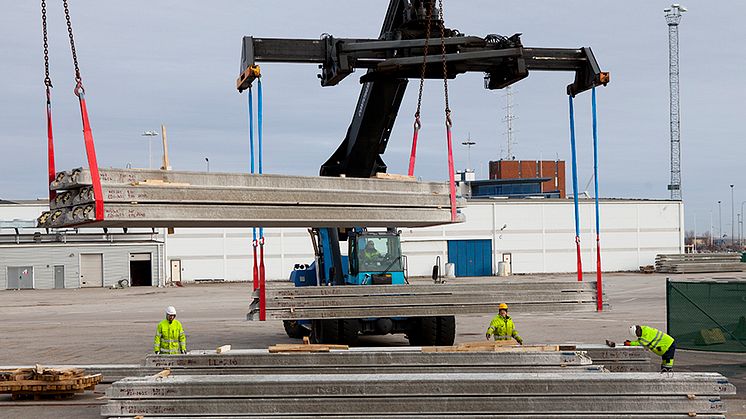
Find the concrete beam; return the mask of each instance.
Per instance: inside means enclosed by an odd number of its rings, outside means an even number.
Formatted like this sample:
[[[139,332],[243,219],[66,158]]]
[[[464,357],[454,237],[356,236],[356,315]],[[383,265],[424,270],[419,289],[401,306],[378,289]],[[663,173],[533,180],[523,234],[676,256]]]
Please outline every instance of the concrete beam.
[[[136,203],[143,204],[164,203],[234,205],[265,205],[375,207],[440,208],[450,207],[449,195],[430,192],[429,188],[407,191],[383,191],[351,189],[322,189],[318,187],[306,189],[273,187],[275,188],[198,186],[165,184],[154,186],[109,185],[101,187],[105,203]],[[91,186],[60,193],[51,204],[51,209],[55,209],[93,203],[94,197]]]
[[[347,374],[271,375],[177,376],[162,378],[129,378],[116,382],[107,392],[109,399],[128,398],[135,395],[139,398],[162,398],[165,394],[170,398],[270,397],[385,396],[390,395],[413,396],[435,394],[446,396],[466,396],[475,394],[498,397],[511,394],[532,395],[622,395],[670,396],[735,394],[735,387],[722,375],[715,373],[677,373],[674,377],[653,373],[604,374],[590,373],[585,374],[539,373],[530,374],[508,373],[499,375],[480,373],[418,373],[414,374]]]
[[[354,190],[384,192],[398,192],[429,193],[448,196],[449,192],[447,182],[421,182],[413,180],[382,179],[372,178],[352,178],[266,174],[230,173],[183,171],[168,171],[145,169],[129,169],[99,168],[102,186],[115,185],[151,184],[156,185],[170,184],[179,185],[260,188],[271,190],[275,189],[322,190]],[[76,168],[70,171],[59,172],[56,180],[50,184],[50,189],[59,191],[79,188],[92,185],[89,169]]]
[[[725,406],[719,397],[696,397],[689,399],[685,396],[579,396],[536,396],[526,397],[505,395],[493,397],[467,396],[463,397],[431,396],[398,397],[389,394],[389,397],[364,397],[270,398],[184,399],[127,400],[113,400],[101,407],[102,416],[129,415],[180,415],[184,416],[227,415],[239,415],[248,412],[258,416],[301,415],[359,414],[363,411],[366,416],[421,414],[434,415],[491,415],[495,413],[510,414],[514,417],[528,413],[561,413],[571,417],[576,413],[596,412],[609,414],[636,412],[639,418],[649,414],[670,413],[691,414],[723,412]]]
[[[449,209],[422,208],[364,207],[289,206],[255,205],[206,205],[174,204],[138,204],[104,203],[104,221],[95,221],[95,213],[93,205],[82,205],[69,209],[55,210],[41,216],[38,221],[38,226],[55,228],[76,226],[97,227],[160,228],[173,227],[335,227],[367,226],[372,227],[423,227],[452,223]]]
[[[588,365],[592,362],[586,355],[574,351],[542,352],[501,352],[481,353],[459,352],[450,353],[442,352],[422,352],[420,347],[406,347],[410,350],[384,350],[376,351],[371,348],[353,348],[343,351],[333,351],[326,353],[292,353],[274,354],[265,349],[257,350],[233,350],[225,354],[217,354],[212,351],[205,353],[193,353],[166,356],[151,354],[146,357],[144,366],[163,368],[186,367],[192,368],[255,367],[273,367],[306,366],[323,368],[334,367],[390,367],[394,368],[407,367],[464,367],[498,365],[507,367],[524,366]]]

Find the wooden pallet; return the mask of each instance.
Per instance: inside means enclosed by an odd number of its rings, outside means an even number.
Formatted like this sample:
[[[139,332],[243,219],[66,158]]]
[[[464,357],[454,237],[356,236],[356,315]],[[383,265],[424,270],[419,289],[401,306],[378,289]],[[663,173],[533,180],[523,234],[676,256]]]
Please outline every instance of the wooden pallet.
[[[94,390],[96,385],[101,382],[103,378],[102,374],[86,375],[84,370],[79,368],[61,369],[46,368],[36,365],[35,367],[12,370],[0,370],[0,394],[11,394],[12,399],[31,398],[37,400],[43,397],[70,397],[77,393],[81,393],[87,390]]]

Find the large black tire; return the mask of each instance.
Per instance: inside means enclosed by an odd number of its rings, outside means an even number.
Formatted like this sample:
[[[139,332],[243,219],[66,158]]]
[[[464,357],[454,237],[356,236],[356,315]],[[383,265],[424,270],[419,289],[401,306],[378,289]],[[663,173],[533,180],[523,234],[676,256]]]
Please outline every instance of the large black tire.
[[[437,339],[437,317],[423,317],[412,320],[412,326],[411,331],[408,335],[410,341],[410,345],[417,346],[431,346],[436,345]]]
[[[321,330],[322,326],[321,324],[321,320],[311,320],[311,332],[309,338],[310,343],[316,344],[321,343]]]
[[[345,319],[339,320],[340,326],[340,335],[343,344],[349,345],[353,345],[357,342],[360,329],[360,321],[357,319]]]
[[[294,320],[284,320],[283,325],[287,335],[291,338],[297,339],[301,339],[306,336],[310,336],[310,330],[306,327],[303,326]]]
[[[312,328],[310,336],[310,341],[313,343],[321,343],[319,344],[327,343],[331,344],[340,342],[340,321],[337,319],[332,319],[328,320],[312,320]]]
[[[453,346],[455,339],[455,333],[456,329],[455,318],[454,316],[440,316],[436,318],[437,320],[437,336],[436,345],[441,346]]]

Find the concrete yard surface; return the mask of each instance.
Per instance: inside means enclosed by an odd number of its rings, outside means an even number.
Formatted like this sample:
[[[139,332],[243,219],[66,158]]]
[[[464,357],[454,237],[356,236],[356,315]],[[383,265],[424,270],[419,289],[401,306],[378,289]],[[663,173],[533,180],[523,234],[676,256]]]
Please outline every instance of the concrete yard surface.
[[[188,284],[183,287],[156,288],[142,287],[124,289],[0,290],[0,365],[142,363],[148,353],[153,352],[153,337],[157,323],[163,318],[165,306],[174,305],[186,330],[188,349],[213,349],[229,343],[234,349],[265,348],[273,344],[299,342],[287,337],[280,321],[252,322],[245,320],[251,298],[251,283],[220,283],[216,284]],[[604,275],[604,288],[610,308],[600,313],[594,312],[518,314],[513,318],[525,343],[603,343],[605,339],[624,342],[629,324],[644,324],[665,330],[665,275],[617,273]],[[680,371],[720,372],[737,387],[738,395],[725,398],[729,417],[746,417],[746,354],[728,354],[677,350],[675,368]],[[98,386],[95,394],[89,393],[68,401],[12,402],[8,396],[0,395],[0,417],[99,417],[100,397],[107,386]],[[485,329],[493,315],[458,316],[456,343],[485,340]],[[360,346],[401,346],[409,344],[404,335],[361,337]],[[539,276],[515,276],[510,280],[572,280],[573,275],[543,275]],[[676,275],[676,278],[707,278],[704,274]],[[494,277],[481,280],[500,283],[501,278]],[[595,275],[586,274],[586,280],[595,280]],[[451,284],[467,280],[453,279]]]

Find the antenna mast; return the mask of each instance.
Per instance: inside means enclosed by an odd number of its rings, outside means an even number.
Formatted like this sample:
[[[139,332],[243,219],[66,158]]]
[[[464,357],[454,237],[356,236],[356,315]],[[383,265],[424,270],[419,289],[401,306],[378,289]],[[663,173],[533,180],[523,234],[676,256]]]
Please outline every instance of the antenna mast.
[[[510,160],[514,158],[512,150],[512,146],[514,141],[514,136],[513,121],[518,118],[513,113],[514,104],[513,106],[513,92],[511,86],[506,86],[506,115],[502,121],[506,123],[507,129],[505,133],[507,138],[507,146],[505,159]]]
[[[670,116],[671,168],[671,180],[668,188],[672,200],[682,200],[681,181],[680,136],[679,64],[679,35],[678,28],[682,15],[688,9],[678,4],[674,4],[669,8],[664,9],[665,17],[668,25],[669,33],[669,73],[670,95]]]

